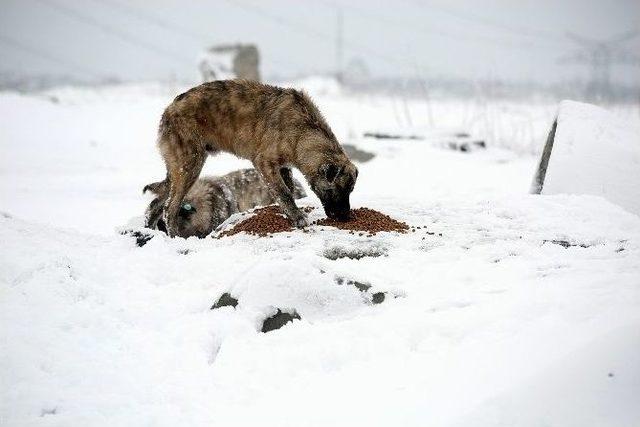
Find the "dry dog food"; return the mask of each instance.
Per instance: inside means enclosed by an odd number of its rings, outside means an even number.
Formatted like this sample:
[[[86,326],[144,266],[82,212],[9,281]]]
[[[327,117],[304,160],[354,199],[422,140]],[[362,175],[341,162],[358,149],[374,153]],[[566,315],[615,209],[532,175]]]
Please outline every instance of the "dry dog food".
[[[253,216],[240,222],[230,229],[221,233],[220,237],[234,235],[243,231],[247,233],[264,237],[270,234],[288,231],[292,231],[293,228],[290,222],[281,212],[280,208],[275,205],[271,205],[262,208],[256,209]]]
[[[392,231],[404,233],[409,230],[409,226],[405,223],[396,220],[375,210],[367,208],[352,209],[349,221],[342,222],[326,218],[315,222],[316,225],[329,226],[352,232],[361,232],[358,234],[370,236],[382,231]],[[254,215],[240,222],[230,229],[221,233],[220,237],[234,235],[243,231],[249,234],[265,237],[271,234],[276,233],[290,231],[294,230],[290,222],[281,212],[280,208],[276,205],[272,205],[254,210]],[[313,208],[304,208],[307,213]]]
[[[395,220],[387,215],[372,209],[366,208],[351,209],[351,216],[349,220],[344,222],[340,222],[329,218],[323,219],[316,222],[317,225],[331,226],[345,230],[365,232],[370,235],[383,231],[388,231],[405,232],[410,229],[406,223]]]

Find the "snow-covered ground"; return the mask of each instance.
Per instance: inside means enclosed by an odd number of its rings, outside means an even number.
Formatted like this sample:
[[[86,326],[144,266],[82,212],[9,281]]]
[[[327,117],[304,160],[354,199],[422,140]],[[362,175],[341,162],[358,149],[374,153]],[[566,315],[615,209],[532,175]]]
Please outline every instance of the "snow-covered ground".
[[[542,148],[556,106],[488,104],[479,109],[459,101],[423,102],[342,94],[339,89],[311,81],[305,82],[341,140],[377,156],[359,165],[360,175],[351,203],[376,209],[421,228],[405,235],[381,233],[369,238],[321,227],[263,238],[241,235],[219,239],[169,239],[159,234],[142,247],[117,232],[145,209],[142,186],[165,175],[154,144],[158,116],[178,89],[146,84],[98,89],[60,89],[39,95],[0,94],[0,328],[0,425],[19,426],[178,426],[391,426],[638,426],[640,418],[640,217],[595,196],[527,195],[537,160],[531,153]],[[487,141],[488,149],[469,152],[450,151],[428,141],[378,140],[361,137],[369,130],[425,131],[430,127],[468,132]],[[298,313],[301,318],[273,332],[260,333],[263,320],[279,310]],[[218,175],[249,164],[228,155],[209,159],[204,173]],[[238,299],[237,307],[210,308],[224,292]],[[385,294],[383,303],[373,304],[373,293]],[[319,207],[312,195],[299,204]],[[364,292],[354,283],[372,286]]]

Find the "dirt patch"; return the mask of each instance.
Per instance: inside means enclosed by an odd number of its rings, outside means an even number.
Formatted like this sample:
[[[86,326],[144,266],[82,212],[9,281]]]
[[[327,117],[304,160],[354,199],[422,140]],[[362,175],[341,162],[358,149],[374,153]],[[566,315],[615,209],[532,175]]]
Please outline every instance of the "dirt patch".
[[[347,258],[357,260],[367,257],[378,257],[387,255],[387,250],[385,247],[377,246],[330,246],[323,251],[323,256],[328,259],[335,260],[343,258]]]
[[[264,320],[263,325],[261,331],[264,333],[279,329],[288,323],[293,321],[295,319],[299,320],[301,319],[298,313],[295,311],[292,313],[283,312],[282,310],[278,309],[276,314]]]
[[[236,307],[238,303],[238,299],[234,298],[230,293],[226,292],[226,293],[222,294],[219,299],[215,302],[211,308],[211,310],[216,309],[223,307],[230,306],[234,308]]]
[[[369,236],[375,235],[376,233],[385,231],[388,232],[393,231],[403,233],[408,231],[409,227],[406,223],[395,220],[389,216],[375,210],[367,208],[360,208],[351,210],[351,217],[348,221],[342,222],[327,218],[315,222],[316,225],[330,226],[345,230],[365,233]]]
[[[586,244],[582,243],[575,243],[564,240],[543,240],[543,244],[546,243],[550,243],[558,245],[564,247],[564,248],[575,247],[587,248],[591,246],[591,245]]]
[[[386,296],[384,292],[377,292],[370,294],[369,290],[371,289],[372,285],[368,283],[359,282],[354,280],[342,278],[337,276],[335,280],[338,285],[344,285],[353,286],[357,288],[361,292],[368,294],[370,298],[371,304],[380,304],[385,301]]]
[[[126,230],[119,233],[122,235],[125,235],[130,236],[136,239],[136,244],[139,248],[143,246],[155,236],[151,234],[136,230]]]

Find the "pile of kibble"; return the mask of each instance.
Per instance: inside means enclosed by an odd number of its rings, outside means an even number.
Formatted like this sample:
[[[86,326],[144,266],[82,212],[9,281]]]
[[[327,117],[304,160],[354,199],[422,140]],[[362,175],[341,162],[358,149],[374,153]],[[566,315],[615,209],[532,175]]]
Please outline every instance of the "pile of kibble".
[[[388,232],[393,231],[403,233],[409,230],[409,226],[406,223],[395,220],[389,216],[375,210],[367,208],[351,209],[350,218],[348,221],[338,221],[327,218],[315,222],[316,225],[330,226],[353,232],[362,232],[371,235],[384,231]]]
[[[330,226],[344,230],[348,230],[352,234],[359,232],[358,234],[371,236],[381,231],[405,233],[411,229],[406,223],[398,221],[384,214],[369,208],[358,208],[351,211],[350,220],[342,222],[326,218],[315,222],[314,225]],[[240,222],[230,229],[221,233],[219,237],[230,236],[242,232],[263,237],[269,236],[275,233],[290,231],[294,230],[290,222],[281,212],[280,208],[276,204],[254,210],[254,215]],[[305,208],[306,213],[313,208]]]
[[[264,237],[274,233],[290,231],[294,229],[289,221],[281,212],[280,208],[276,205],[271,205],[262,208],[256,209],[254,215],[240,222],[230,229],[221,233],[219,237],[230,236],[243,232]]]

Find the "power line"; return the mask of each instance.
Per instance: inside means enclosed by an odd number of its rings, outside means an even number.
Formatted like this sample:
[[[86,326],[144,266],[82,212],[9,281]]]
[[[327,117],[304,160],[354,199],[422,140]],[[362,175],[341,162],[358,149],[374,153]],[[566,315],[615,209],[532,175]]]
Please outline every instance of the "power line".
[[[594,46],[598,46],[611,48],[613,45],[618,44],[619,45],[628,41],[638,36],[640,32],[637,30],[630,30],[623,33],[609,38],[604,40],[599,40],[568,32],[565,36],[573,42],[581,45],[586,48],[593,48]]]
[[[172,33],[193,39],[205,44],[213,36],[199,32],[190,30],[158,17],[146,14],[141,11],[121,2],[112,0],[92,0],[95,2],[108,6],[121,12],[135,16],[139,20],[163,29]],[[291,58],[285,58],[277,55],[270,55],[269,60],[278,64],[288,66],[292,66]]]
[[[350,9],[358,19],[362,19],[375,20],[382,23],[400,28],[406,31],[420,32],[426,34],[450,38],[459,41],[465,40],[465,41],[478,44],[487,44],[509,49],[527,49],[532,47],[543,48],[549,48],[539,43],[525,42],[520,42],[482,35],[469,35],[448,31],[441,28],[437,28],[431,25],[429,27],[417,25],[413,22],[391,18],[377,14],[365,8],[361,8],[350,4],[342,6],[331,0],[322,0],[320,1],[329,7]]]
[[[327,44],[334,44],[335,37],[328,33],[318,31],[310,27],[282,17],[254,4],[249,5],[239,0],[224,0],[229,3],[241,8],[250,13],[255,14],[272,21],[282,26],[285,26],[295,31],[321,41]],[[345,40],[341,43],[350,49],[366,53],[371,56],[383,61],[393,63],[407,68],[413,70],[415,67],[403,58],[380,53],[378,50],[365,45]]]
[[[144,13],[138,9],[127,4],[112,0],[93,0],[93,1],[119,10],[133,16],[142,21],[155,26],[192,39],[197,41],[202,42],[210,38],[210,35],[191,30],[150,14]]]
[[[255,14],[272,21],[282,26],[285,26],[295,31],[320,40],[326,40],[328,36],[327,33],[318,31],[308,26],[299,24],[294,21],[289,20],[271,12],[268,10],[253,4],[249,5],[241,1],[235,0],[224,0],[226,3],[231,4],[253,14]]]
[[[193,58],[187,58],[178,53],[161,48],[123,32],[92,17],[81,13],[76,10],[50,1],[40,0],[35,0],[45,5],[72,19],[82,23],[99,29],[109,35],[118,38],[123,41],[138,48],[144,49],[154,53],[163,58],[172,58],[181,61],[187,61],[191,62]]]
[[[640,56],[634,54],[620,46],[625,42],[634,38],[640,33],[635,31],[628,31],[620,35],[604,40],[596,40],[587,38],[576,34],[568,33],[567,37],[575,43],[579,45],[580,49],[559,59],[560,63],[577,63],[586,64],[590,69],[590,80],[585,89],[585,96],[589,99],[597,100],[608,99],[612,99],[613,93],[610,80],[611,71],[613,64],[618,63],[636,65],[640,65]]]
[[[343,14],[342,9],[338,9],[336,19],[337,17],[336,28],[336,68],[337,78],[340,83],[342,83],[344,78],[344,57],[343,50],[344,52],[343,19]]]
[[[511,33],[519,36],[532,37],[556,42],[556,44],[560,44],[563,40],[561,35],[546,31],[523,26],[519,26],[508,24],[471,12],[466,12],[440,4],[436,4],[432,1],[427,1],[427,5],[422,0],[419,4],[423,6],[428,6],[431,9],[435,9],[454,17],[471,22]],[[412,3],[418,4],[415,0]]]
[[[76,72],[80,71],[81,73],[90,75],[91,77],[98,78],[104,78],[104,76],[98,74],[92,70],[79,64],[73,62],[67,59],[63,59],[53,55],[44,50],[31,46],[11,37],[0,34],[0,41],[19,50],[29,53],[34,56],[43,59],[61,66],[69,71]]]

